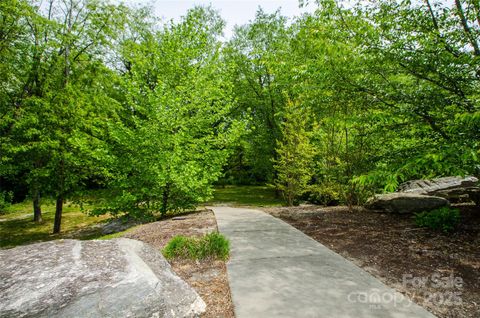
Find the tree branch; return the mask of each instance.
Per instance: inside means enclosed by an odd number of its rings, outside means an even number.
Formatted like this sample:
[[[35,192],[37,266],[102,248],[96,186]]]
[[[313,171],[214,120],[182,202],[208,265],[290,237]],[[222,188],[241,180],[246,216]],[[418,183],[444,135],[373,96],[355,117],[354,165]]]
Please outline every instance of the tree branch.
[[[455,3],[457,8],[457,12],[459,17],[461,21],[462,26],[470,42],[470,43],[474,49],[474,52],[475,56],[480,56],[480,49],[478,44],[472,33],[470,26],[469,26],[461,3],[460,0],[455,0]]]

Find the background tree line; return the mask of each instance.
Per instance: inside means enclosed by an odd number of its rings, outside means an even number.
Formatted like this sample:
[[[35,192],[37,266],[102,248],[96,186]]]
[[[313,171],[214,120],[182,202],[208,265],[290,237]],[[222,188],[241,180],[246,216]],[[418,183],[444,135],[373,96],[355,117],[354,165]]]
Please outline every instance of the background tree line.
[[[399,183],[410,179],[469,174],[479,175],[480,127],[479,99],[480,62],[478,54],[480,23],[480,7],[476,0],[441,1],[425,0],[421,1],[393,0],[350,2],[321,0],[315,13],[302,16],[289,25],[281,13],[267,14],[260,10],[250,24],[238,28],[233,39],[227,45],[227,55],[234,65],[232,74],[237,102],[236,115],[240,118],[247,118],[250,129],[240,143],[226,172],[230,182],[272,183],[281,189],[292,186],[303,177],[309,182],[292,187],[294,196],[325,204],[343,203],[360,204],[374,192],[395,190]],[[292,113],[289,106],[291,102],[304,110]],[[294,125],[291,116],[302,117]],[[295,159],[288,163],[291,153],[296,153]],[[297,140],[293,142],[291,134],[297,134]]]
[[[219,41],[225,23],[213,8],[198,7],[187,12],[181,21],[161,24],[148,8],[135,9],[102,1],[74,0],[5,0],[0,4],[0,200],[31,198],[35,221],[41,222],[41,198],[54,197],[56,202],[55,233],[60,231],[63,203],[73,195],[87,188],[107,188],[111,194],[104,206],[92,212],[151,218],[173,211],[189,209],[210,198],[214,182],[241,184],[273,184],[291,205],[303,198],[322,204],[344,203],[359,204],[374,191],[393,191],[399,183],[408,179],[448,175],[479,174],[480,129],[479,94],[480,65],[479,56],[480,7],[477,0],[433,1],[408,1],[390,0],[363,2],[353,5],[331,0],[317,1],[318,10],[290,21],[279,12],[268,14],[260,9],[251,23],[236,28],[233,38],[226,42]]]
[[[158,24],[148,8],[134,9],[101,1],[53,0],[46,2],[9,0],[1,2],[0,31],[1,68],[0,113],[0,174],[3,193],[12,191],[19,200],[24,194],[32,199],[36,221],[41,222],[41,197],[54,197],[56,201],[54,233],[59,233],[64,200],[83,190],[94,187],[110,189],[111,195],[102,207],[91,213],[127,214],[143,218],[153,218],[154,214],[191,208],[208,198],[212,190],[212,184],[219,176],[241,125],[227,115],[234,103],[231,92],[232,86],[224,77],[228,67],[222,60],[219,36],[225,22],[210,8],[193,8],[178,23]]]

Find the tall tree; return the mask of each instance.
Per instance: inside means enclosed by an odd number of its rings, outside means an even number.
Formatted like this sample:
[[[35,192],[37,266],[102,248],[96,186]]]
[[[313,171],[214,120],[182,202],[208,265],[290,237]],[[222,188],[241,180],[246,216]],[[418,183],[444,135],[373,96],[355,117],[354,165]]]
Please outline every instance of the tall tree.
[[[28,54],[32,47],[29,20],[35,18],[35,12],[27,1],[7,0],[0,3],[0,72],[2,76],[0,88],[0,156],[1,163],[0,168],[0,177],[12,181],[18,179],[28,171],[28,166],[21,165],[17,160],[13,160],[11,151],[12,139],[12,132],[15,121],[20,116],[22,101],[31,93],[36,71],[33,62],[33,57]],[[31,193],[33,199],[34,221],[42,222],[39,187],[37,182],[32,182]]]
[[[357,13],[374,27],[375,33],[363,34],[361,29],[353,32],[359,40],[364,52],[365,73],[370,75],[354,84],[363,89],[368,98],[380,104],[384,113],[397,121],[398,125],[389,143],[390,149],[384,151],[384,156],[379,163],[379,171],[387,171],[386,175],[392,176],[389,188],[393,190],[398,182],[410,178],[431,177],[441,175],[478,174],[478,163],[480,131],[478,93],[480,84],[478,76],[479,64],[477,48],[480,27],[477,17],[478,11],[471,1],[457,1],[447,4],[442,1],[425,1],[421,2],[397,1],[383,1],[370,7],[358,6]],[[468,16],[464,10],[466,6],[470,8]]]
[[[2,145],[6,160],[25,171],[25,177],[31,189],[36,215],[39,208],[39,192],[55,195],[56,201],[56,209],[53,233],[60,233],[63,204],[68,194],[82,186],[82,182],[89,178],[99,177],[106,172],[101,161],[105,159],[103,136],[106,126],[106,120],[113,112],[112,105],[116,105],[105,93],[109,83],[107,76],[113,74],[105,65],[105,57],[113,38],[122,27],[127,10],[121,6],[115,6],[93,1],[58,1],[52,0],[42,6],[32,3],[23,17],[27,30],[27,35],[21,57],[25,66],[17,72],[22,82],[12,94],[13,98],[12,102],[4,115],[8,124],[1,133],[7,142]]]
[[[353,185],[381,187],[388,191],[394,190],[398,183],[407,179],[472,173],[478,174],[479,141],[478,105],[478,61],[475,47],[478,35],[478,22],[473,4],[467,1],[452,2],[430,1],[417,2],[388,0],[369,3],[361,2],[347,10],[337,1],[318,1],[319,9],[315,14],[300,21],[297,51],[304,60],[304,72],[300,78],[307,92],[302,93],[304,102],[318,105],[314,113],[320,115],[322,124],[318,134],[319,149],[329,155],[319,157],[330,160],[319,165],[326,168],[319,172],[342,183],[353,178]],[[467,7],[471,9],[468,15],[464,14]]]
[[[308,111],[299,103],[289,101],[285,106],[284,120],[281,127],[282,139],[277,141],[277,159],[274,160],[274,166],[277,171],[277,177],[275,182],[276,187],[281,190],[288,205],[291,206],[295,204],[300,196],[307,190],[307,186],[314,174],[313,163],[313,159],[315,152],[313,145],[310,142],[311,131],[308,129],[311,125]]]
[[[227,116],[234,104],[231,94],[231,86],[225,79],[225,66],[220,57],[220,43],[217,38],[221,34],[224,23],[212,8],[199,7],[189,11],[181,22],[167,25],[157,32],[148,31],[136,41],[125,41],[122,51],[128,68],[121,80],[120,88],[125,97],[122,102],[121,122],[117,122],[111,127],[112,141],[112,152],[115,156],[115,176],[110,185],[118,194],[114,201],[95,213],[127,214],[132,217],[151,218],[171,212],[192,208],[210,196],[212,183],[217,180],[229,153],[229,146],[236,136],[237,124]]]
[[[233,39],[229,42],[226,52],[228,63],[232,66],[230,75],[234,84],[234,93],[239,105],[232,114],[241,120],[246,119],[249,123],[249,133],[245,135],[242,146],[237,149],[237,156],[241,156],[243,162],[238,162],[250,175],[250,182],[272,182],[275,174],[271,158],[275,157],[276,140],[280,137],[280,116],[285,103],[283,92],[288,86],[287,73],[283,73],[284,67],[283,61],[288,54],[288,38],[287,19],[281,15],[279,11],[269,14],[260,9],[256,13],[255,20],[250,24],[237,28]]]

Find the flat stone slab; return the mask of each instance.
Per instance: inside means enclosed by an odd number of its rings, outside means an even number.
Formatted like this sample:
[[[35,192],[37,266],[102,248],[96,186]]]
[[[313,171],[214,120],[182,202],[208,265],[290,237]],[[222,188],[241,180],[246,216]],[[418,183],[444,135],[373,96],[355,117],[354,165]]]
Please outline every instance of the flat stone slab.
[[[222,232],[228,236],[229,240],[236,243],[232,245],[231,256],[231,263],[252,259],[271,258],[282,257],[289,254],[291,257],[315,254],[319,251],[315,241],[300,240],[297,232],[290,230],[269,230],[250,231],[247,236],[244,232]]]
[[[274,317],[325,317],[356,318],[369,317],[408,318],[414,317],[429,318],[435,317],[423,308],[415,304],[401,294],[385,285],[368,273],[334,252],[282,221],[260,211],[239,208],[213,207],[220,232],[229,238],[231,246],[231,257],[227,265],[229,281],[237,318]]]
[[[217,217],[218,225],[220,232],[227,233],[250,231],[256,231],[260,230],[265,231],[269,230],[276,231],[287,231],[293,229],[281,220],[274,218],[264,213],[259,211],[255,211],[247,218],[235,214],[235,209],[231,208],[225,208],[227,212],[231,210],[233,213],[227,213],[223,215]]]

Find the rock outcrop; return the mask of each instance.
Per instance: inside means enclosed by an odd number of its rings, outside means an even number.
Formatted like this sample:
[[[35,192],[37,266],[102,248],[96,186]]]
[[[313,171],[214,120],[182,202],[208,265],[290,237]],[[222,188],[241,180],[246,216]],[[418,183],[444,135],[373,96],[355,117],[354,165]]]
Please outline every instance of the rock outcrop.
[[[446,177],[427,180],[415,180],[406,182],[400,185],[397,190],[398,193],[414,193],[442,197],[448,199],[451,203],[462,201],[474,201],[479,204],[480,189],[478,186],[478,178],[471,176],[466,177]]]
[[[148,245],[139,241],[127,239],[117,239],[101,241],[60,240],[18,247],[7,250],[0,250],[0,317],[197,317],[205,311],[206,304],[190,286],[172,272],[169,264],[159,252]]]
[[[366,208],[378,212],[401,213],[406,214],[427,211],[449,205],[449,201],[444,198],[414,193],[391,193],[385,194],[376,195],[368,200],[366,204]]]

